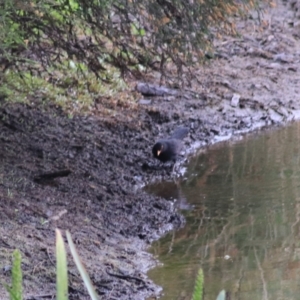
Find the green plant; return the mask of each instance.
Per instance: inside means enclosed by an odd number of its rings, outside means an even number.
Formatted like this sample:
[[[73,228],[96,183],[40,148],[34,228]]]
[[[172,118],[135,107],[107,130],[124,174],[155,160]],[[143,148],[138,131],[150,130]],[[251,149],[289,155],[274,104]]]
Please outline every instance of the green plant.
[[[198,272],[194,289],[192,300],[202,300],[203,295],[203,291],[204,277],[202,268],[200,268]]]
[[[57,268],[57,300],[68,300],[68,286],[67,267],[67,263],[66,252],[63,239],[60,230],[56,229],[56,246]],[[70,234],[67,230],[66,234],[68,242],[71,252],[72,256],[86,287],[90,296],[92,300],[97,300],[98,298],[91,281],[87,273],[82,264],[79,256]]]
[[[56,231],[56,271],[57,269],[56,276],[56,296],[58,300],[67,300],[68,298],[68,282],[67,265],[67,261],[66,252],[62,236],[59,230],[57,228]]]
[[[63,239],[60,230],[56,229],[56,300],[68,300],[68,277],[67,260],[67,256]],[[15,250],[13,253],[12,270],[12,282],[11,286],[5,284],[5,287],[9,294],[11,300],[23,300],[22,291],[22,280],[21,259],[21,255],[19,250]],[[66,233],[68,242],[71,252],[73,258],[85,285],[92,300],[97,300],[98,298],[89,276],[84,268],[71,237],[70,233],[67,231]]]
[[[22,292],[22,279],[21,260],[21,255],[19,250],[15,250],[13,253],[12,269],[12,273],[11,278],[12,278],[12,282],[11,286],[5,285],[5,287],[9,294],[10,300],[21,300],[23,299]]]
[[[70,234],[68,230],[66,233],[66,234],[68,242],[71,252],[72,255],[76,265],[83,280],[85,285],[92,300],[96,300],[99,298],[98,297],[95,291],[92,283],[82,263],[78,254],[75,246],[73,242]]]
[[[193,293],[192,300],[202,300],[203,298],[204,277],[203,271],[201,267],[198,272]],[[226,291],[224,290],[222,290],[218,295],[216,300],[225,300],[226,298]]]
[[[105,70],[108,63],[119,69],[123,75],[126,72],[133,73],[139,65],[156,70],[157,57],[162,69],[171,60],[179,71],[188,64],[193,65],[196,58],[203,59],[205,53],[211,49],[213,36],[228,33],[236,34],[235,16],[244,14],[253,8],[259,10],[258,3],[262,1],[248,0],[237,1],[231,0],[208,0],[196,1],[176,0],[169,1],[163,0],[152,1],[148,0],[141,1],[113,0],[56,0],[50,1],[28,0],[21,1],[3,0],[0,4],[0,54],[6,58],[0,60],[7,70],[14,68],[18,71],[25,68],[37,73],[51,65],[63,63],[67,58],[71,58],[77,63],[83,63],[106,83],[108,79],[100,73]],[[39,65],[33,68],[32,64],[25,63],[29,53]]]

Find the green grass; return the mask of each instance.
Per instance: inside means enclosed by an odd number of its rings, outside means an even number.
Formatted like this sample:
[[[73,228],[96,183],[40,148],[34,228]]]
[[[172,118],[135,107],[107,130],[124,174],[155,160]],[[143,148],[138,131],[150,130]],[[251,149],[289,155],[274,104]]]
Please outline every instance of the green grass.
[[[203,270],[200,268],[198,272],[194,289],[192,300],[202,300],[203,294],[204,277]]]
[[[56,229],[56,300],[68,300],[68,278],[67,255],[63,238],[60,230]],[[23,290],[21,262],[21,254],[19,250],[15,250],[13,253],[11,282],[11,286],[5,284],[5,287],[9,295],[9,300],[23,300]],[[69,231],[67,231],[66,235],[71,254],[87,290],[92,300],[99,300],[98,296],[91,281],[87,272],[84,267],[78,254]],[[203,271],[200,267],[196,280],[192,300],[203,300],[204,280],[204,276]],[[217,300],[226,300],[226,293],[224,289],[218,294]]]
[[[23,298],[22,278],[21,261],[21,254],[19,250],[15,250],[13,253],[13,257],[11,281],[12,281],[11,286],[9,286],[5,284],[6,289],[9,294],[9,299],[12,300],[22,300]]]
[[[68,300],[68,279],[67,256],[65,246],[62,235],[60,230],[56,229],[56,300]],[[13,253],[12,265],[11,286],[5,284],[5,288],[9,294],[9,300],[22,300],[23,298],[21,259],[21,254],[19,250],[15,250]],[[70,233],[68,231],[66,232],[68,243],[72,256],[82,278],[85,286],[92,300],[97,300],[98,296],[88,275],[82,264],[79,256],[76,249],[71,237]]]
[[[7,102],[19,102],[29,104],[38,104],[44,106],[51,104],[57,105],[67,112],[71,115],[81,112],[86,112],[91,110],[94,106],[95,99],[103,97],[114,97],[116,94],[128,89],[118,70],[110,66],[105,72],[105,79],[110,83],[105,83],[91,72],[82,64],[77,64],[73,61],[69,61],[64,64],[57,67],[49,67],[47,71],[43,72],[38,75],[33,74],[28,71],[20,72],[8,70],[2,75],[0,82],[0,97],[4,98]]]

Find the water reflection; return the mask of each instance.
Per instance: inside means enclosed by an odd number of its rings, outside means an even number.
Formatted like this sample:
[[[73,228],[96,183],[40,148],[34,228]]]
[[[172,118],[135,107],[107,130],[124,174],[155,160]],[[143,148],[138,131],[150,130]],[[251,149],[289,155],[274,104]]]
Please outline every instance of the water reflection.
[[[166,193],[165,197],[180,197],[195,208],[183,211],[187,220],[187,225],[181,230],[170,233],[165,237],[153,244],[152,251],[165,266],[149,271],[149,276],[158,284],[164,287],[164,296],[160,299],[191,299],[196,275],[199,267],[203,267],[205,278],[205,299],[216,299],[218,292],[224,288],[229,294],[230,299],[254,300],[259,299],[298,299],[300,290],[300,123],[286,128],[247,138],[240,142],[215,147],[191,161],[186,180],[179,184],[179,190],[173,185],[170,194]],[[152,192],[159,191],[152,187]],[[161,188],[160,193],[167,191]]]

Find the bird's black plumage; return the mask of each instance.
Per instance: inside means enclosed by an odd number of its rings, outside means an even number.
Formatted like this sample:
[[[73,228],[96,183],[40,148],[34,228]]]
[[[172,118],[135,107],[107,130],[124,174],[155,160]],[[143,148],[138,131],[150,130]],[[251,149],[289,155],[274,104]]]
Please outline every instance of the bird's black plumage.
[[[156,142],[152,149],[152,152],[154,157],[162,162],[172,161],[175,163],[178,155],[179,155],[183,145],[182,142],[183,138],[188,134],[188,128],[184,127],[178,127],[174,132],[170,138],[162,139]]]

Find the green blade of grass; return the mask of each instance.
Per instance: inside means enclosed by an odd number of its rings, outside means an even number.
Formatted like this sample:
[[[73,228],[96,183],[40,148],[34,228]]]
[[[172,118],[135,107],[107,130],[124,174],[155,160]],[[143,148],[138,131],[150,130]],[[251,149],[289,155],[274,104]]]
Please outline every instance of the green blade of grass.
[[[12,275],[12,290],[13,290],[15,295],[14,299],[22,300],[22,279],[21,260],[21,255],[19,250],[15,250],[13,254],[14,262],[13,260]]]
[[[21,300],[23,299],[22,292],[22,279],[21,260],[21,256],[20,251],[16,249],[13,253],[12,272],[12,283],[11,287],[5,284],[5,287],[9,294],[10,298],[10,300]]]
[[[81,276],[87,289],[89,294],[92,299],[93,300],[98,300],[98,296],[88,275],[82,263],[78,254],[75,246],[73,242],[70,234],[69,231],[66,231],[66,234],[68,242],[73,258]]]
[[[60,230],[56,229],[56,269],[57,267],[56,273],[57,271],[56,280],[56,299],[59,300],[68,300],[68,282],[67,265],[67,261],[65,248],[63,239]]]

